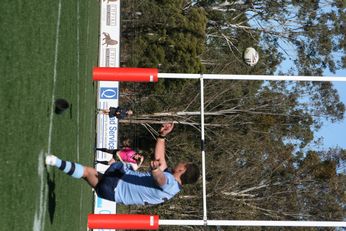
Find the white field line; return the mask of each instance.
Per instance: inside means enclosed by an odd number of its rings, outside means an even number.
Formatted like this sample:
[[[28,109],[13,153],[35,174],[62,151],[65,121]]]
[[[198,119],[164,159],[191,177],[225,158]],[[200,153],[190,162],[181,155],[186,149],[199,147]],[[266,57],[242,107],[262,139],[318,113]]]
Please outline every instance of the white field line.
[[[80,26],[80,7],[79,0],[77,0],[77,35],[76,33],[77,39],[77,45],[76,43],[77,51],[77,114],[77,139],[76,137],[77,148],[76,153],[77,151],[77,162],[79,162],[80,148],[79,146],[80,142],[80,137],[79,133],[80,129],[79,130],[80,122],[80,79],[80,38],[80,34],[79,30]]]
[[[44,179],[44,171],[45,173],[44,166],[44,153],[42,149],[38,156],[38,175],[40,179],[40,189],[39,206],[39,210],[36,210],[35,213],[33,225],[33,230],[35,231],[39,231],[43,230],[44,224],[44,217],[46,209],[46,201],[48,193],[47,190],[46,183]]]
[[[59,0],[58,16],[57,21],[56,33],[55,50],[54,63],[53,82],[52,94],[51,101],[50,123],[49,127],[48,144],[48,154],[50,154],[51,150],[51,142],[53,123],[54,108],[55,92],[56,85],[57,69],[58,50],[59,42],[60,25],[61,11],[61,0]]]
[[[87,17],[87,24],[86,39],[86,47],[89,47],[89,22],[90,24],[88,14]],[[86,76],[88,72],[87,69],[88,71],[88,65],[89,57],[90,56],[86,55],[85,62],[85,66],[86,74],[85,72]],[[87,100],[86,96],[87,94],[87,88],[84,88],[84,92],[85,100]],[[89,9],[89,2],[91,1],[88,1],[87,5],[87,9]],[[93,122],[94,118],[92,117],[91,117]],[[92,134],[91,132],[90,134]]]
[[[77,29],[76,36],[77,60],[77,114],[77,127],[76,146],[77,158],[77,162],[79,162],[80,154],[80,127],[79,129],[80,123],[80,30],[80,2],[81,1],[77,0],[77,14],[76,12],[77,18]],[[82,222],[82,199],[83,201],[82,184],[80,187],[80,201],[79,199],[80,207],[80,218],[79,216],[80,229],[83,227]]]
[[[47,207],[46,202],[47,201],[48,189],[44,180],[44,157],[42,150],[39,155],[38,168],[38,174],[40,178],[40,196],[38,212],[36,209],[35,213],[33,225],[33,231],[39,231],[44,230],[45,220],[45,216]],[[61,19],[61,0],[59,0],[58,9],[58,15],[56,25],[55,51],[54,60],[53,82],[51,102],[50,122],[49,126],[48,141],[48,146],[47,151],[49,155],[51,152],[51,143],[53,124],[54,104],[55,94],[55,90],[57,71],[58,48],[59,44],[60,23]]]

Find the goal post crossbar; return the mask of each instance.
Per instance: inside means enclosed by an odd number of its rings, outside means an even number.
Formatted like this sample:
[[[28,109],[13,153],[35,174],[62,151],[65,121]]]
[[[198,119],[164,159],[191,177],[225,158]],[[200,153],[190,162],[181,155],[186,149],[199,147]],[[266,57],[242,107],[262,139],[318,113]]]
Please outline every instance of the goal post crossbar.
[[[284,221],[262,220],[169,220],[159,219],[159,225],[184,225],[201,226],[205,225],[210,226],[262,226],[283,227],[346,227],[346,222],[328,221]]]
[[[307,221],[263,220],[193,220],[170,220],[160,219],[159,215],[141,214],[88,214],[88,228],[95,229],[134,229],[157,230],[161,226],[228,226],[267,227],[346,227],[346,222],[338,221]]]
[[[293,76],[281,75],[247,75],[225,74],[204,74],[176,73],[159,73],[157,68],[139,68],[97,67],[93,68],[93,80],[98,81],[108,81],[131,82],[156,82],[160,79],[201,79],[199,78],[214,80],[257,80],[280,81],[322,81],[326,82],[331,81],[339,81],[346,82],[346,76],[305,76],[297,75]]]
[[[333,81],[337,81],[346,82],[346,77],[342,76],[339,77],[335,76],[297,76],[275,75],[244,75],[222,74],[199,74],[177,73],[158,73],[158,78],[161,79],[198,79],[202,77],[203,79],[218,80],[260,80],[283,81],[322,81],[326,82]]]

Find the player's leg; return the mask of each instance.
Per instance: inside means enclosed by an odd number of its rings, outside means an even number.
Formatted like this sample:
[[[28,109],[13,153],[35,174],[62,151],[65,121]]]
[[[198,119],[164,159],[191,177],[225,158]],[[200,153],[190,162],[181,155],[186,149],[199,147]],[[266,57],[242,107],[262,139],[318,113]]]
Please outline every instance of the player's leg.
[[[112,201],[115,201],[115,194],[114,190],[117,186],[119,179],[124,175],[123,168],[123,164],[120,162],[118,162],[113,164],[106,170],[104,174],[100,174],[101,176],[97,185],[95,188],[95,191],[99,197]]]
[[[110,110],[108,109],[103,109],[102,112],[103,114],[108,115],[110,112]]]
[[[116,162],[117,161],[113,158],[115,157],[111,158],[108,162],[108,165],[110,165]]]
[[[80,179],[81,178],[85,179],[89,184],[91,186],[94,188],[98,183],[100,179],[98,178],[103,177],[94,168],[80,165],[80,164],[68,161],[62,160],[57,157],[53,155],[48,155],[45,160],[46,164],[46,165],[53,166],[57,167],[60,170],[64,172],[74,178]]]
[[[108,115],[110,110],[108,109],[96,109],[96,113],[99,114],[99,113],[102,114]]]
[[[117,154],[115,153],[119,150],[118,149],[114,149],[100,148],[96,148],[97,151],[100,151],[112,154],[112,155]]]
[[[117,161],[113,158],[112,158],[108,161],[101,161],[97,160],[95,161],[97,164],[110,165],[116,162]]]
[[[102,161],[97,160],[94,162],[98,164],[109,165],[109,161]]]
[[[89,185],[93,188],[95,188],[100,181],[102,177],[102,174],[96,171],[96,169],[91,167],[84,167],[83,179],[86,180]]]

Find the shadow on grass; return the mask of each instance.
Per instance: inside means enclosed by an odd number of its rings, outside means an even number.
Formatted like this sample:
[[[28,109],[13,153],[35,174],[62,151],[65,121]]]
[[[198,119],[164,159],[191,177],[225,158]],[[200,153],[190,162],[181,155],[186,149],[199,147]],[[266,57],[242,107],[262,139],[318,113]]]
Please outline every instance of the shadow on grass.
[[[73,117],[73,112],[72,114],[73,110],[72,112],[72,106],[74,105],[70,104],[70,110],[69,113],[70,111],[69,115],[71,120]]]
[[[55,185],[55,175],[53,172],[53,177],[51,178],[49,173],[47,171],[47,175],[48,193],[48,210],[51,224],[53,223],[55,211],[56,205]]]

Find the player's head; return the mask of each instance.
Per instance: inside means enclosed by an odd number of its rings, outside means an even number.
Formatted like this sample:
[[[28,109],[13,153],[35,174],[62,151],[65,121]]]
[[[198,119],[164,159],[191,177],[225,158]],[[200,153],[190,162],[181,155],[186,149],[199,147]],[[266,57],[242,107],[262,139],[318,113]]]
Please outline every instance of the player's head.
[[[196,183],[200,176],[200,172],[198,166],[195,164],[191,163],[179,162],[181,163],[177,164],[173,171],[176,172],[181,172],[180,178],[182,185]]]

